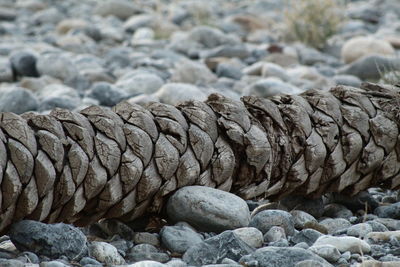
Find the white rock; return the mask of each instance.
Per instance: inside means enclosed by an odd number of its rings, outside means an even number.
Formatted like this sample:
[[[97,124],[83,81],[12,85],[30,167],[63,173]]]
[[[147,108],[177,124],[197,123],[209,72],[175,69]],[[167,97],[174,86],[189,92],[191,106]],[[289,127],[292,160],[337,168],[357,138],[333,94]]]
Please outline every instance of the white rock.
[[[132,104],[136,104],[143,105],[150,102],[158,102],[160,101],[158,97],[154,94],[149,95],[145,94],[142,94],[135,96],[128,99],[127,101]]]
[[[371,240],[375,242],[386,242],[390,240],[392,238],[398,238],[396,239],[400,240],[400,231],[389,231],[385,232],[371,232],[366,235],[366,239],[369,240]]]
[[[335,262],[341,257],[341,253],[340,252],[335,246],[331,245],[320,245],[316,246],[313,246],[308,249],[310,250],[319,256],[329,261],[330,262]]]
[[[277,77],[284,81],[288,81],[290,78],[285,69],[278,65],[273,63],[264,63],[261,70],[261,75],[264,77]]]
[[[346,42],[343,46],[341,51],[341,55],[342,59],[345,63],[350,63],[356,60],[365,56],[372,55],[391,55],[395,54],[395,50],[390,43],[384,40],[381,40],[370,37],[354,37]]]
[[[69,32],[70,30],[81,29],[82,29],[88,26],[88,24],[85,20],[73,18],[74,19],[67,19],[60,21],[58,25],[57,26],[57,32],[61,34],[65,34]]]
[[[207,95],[194,85],[182,83],[169,83],[162,86],[154,95],[163,103],[174,105],[178,104],[178,103],[190,100],[194,100],[203,101],[207,99]]]
[[[261,72],[265,63],[263,62],[257,62],[247,67],[242,70],[244,74],[251,75],[261,75]]]
[[[281,94],[298,94],[302,92],[302,90],[288,83],[286,83],[277,78],[273,77],[268,77],[270,78],[261,79],[253,83],[246,87],[243,91],[243,95],[254,95],[262,97],[267,97],[276,95]]]
[[[137,29],[134,34],[132,38],[132,40],[149,40],[154,39],[154,32],[151,28],[143,27],[138,29]]]
[[[244,242],[253,247],[256,248],[262,247],[263,243],[263,235],[261,231],[256,228],[252,227],[242,227],[244,228],[240,228],[233,230],[234,233],[244,241]]]
[[[143,15],[138,15],[130,17],[124,24],[123,28],[128,32],[135,32],[139,29],[143,27],[151,27],[154,23],[156,19],[153,15],[145,14],[141,14]]]
[[[89,247],[90,255],[100,262],[109,265],[118,265],[125,264],[125,262],[124,258],[120,255],[115,247],[105,242],[98,242],[94,241]]]
[[[62,84],[51,84],[46,86],[41,90],[37,93],[37,94],[40,99],[47,99],[53,97],[67,97],[75,99],[80,99],[78,92],[75,89]]]
[[[358,238],[354,237],[342,236],[344,237],[336,237],[328,235],[324,235],[324,236],[319,237],[313,245],[313,246],[330,245],[335,246],[339,251],[343,253],[344,252],[349,251],[352,253],[368,253],[372,250],[371,249],[370,245],[366,242]]]
[[[154,74],[150,73],[139,73],[127,78],[125,74],[121,79],[117,81],[116,86],[121,89],[127,94],[133,95],[140,94],[151,94],[157,91],[165,82],[158,76]]]

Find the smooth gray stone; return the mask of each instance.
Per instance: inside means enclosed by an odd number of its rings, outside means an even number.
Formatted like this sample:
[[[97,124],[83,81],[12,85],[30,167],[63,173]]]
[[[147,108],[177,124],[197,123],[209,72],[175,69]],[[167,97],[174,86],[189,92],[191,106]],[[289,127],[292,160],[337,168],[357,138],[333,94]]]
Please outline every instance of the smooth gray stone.
[[[400,202],[385,206],[381,206],[375,209],[374,212],[377,216],[381,218],[385,218],[400,219]]]
[[[21,114],[28,111],[34,111],[38,109],[39,103],[38,99],[32,92],[21,87],[11,87],[7,88],[0,88],[0,112],[12,112],[17,114]]]
[[[268,232],[273,226],[279,226],[284,229],[287,236],[291,236],[295,233],[294,222],[293,216],[289,213],[285,211],[281,210],[265,210],[256,214],[251,220],[249,226],[254,227],[260,230],[264,234]]]
[[[221,190],[200,186],[188,186],[180,189],[171,196],[167,205],[167,212],[169,217],[174,221],[184,221],[198,229],[210,232],[218,232],[248,226],[250,219],[250,213],[247,205],[244,200],[233,194]]]
[[[366,56],[359,59],[341,68],[338,72],[341,74],[346,74],[353,75],[358,77],[362,80],[373,79],[379,79],[384,72],[391,71],[400,70],[400,61],[395,57],[390,57],[378,55],[372,55],[370,56]]]
[[[178,253],[182,254],[186,252],[190,247],[203,241],[201,235],[196,232],[188,227],[182,226],[165,226],[161,229],[160,233],[162,244],[170,251],[174,253]]]
[[[111,107],[117,104],[127,97],[127,95],[113,85],[106,82],[99,82],[94,84],[90,90],[91,91],[88,91],[86,96],[93,98],[98,100],[100,105]]]
[[[20,52],[16,52],[11,55],[10,60],[12,67],[17,75],[24,76],[34,77],[38,77],[39,76],[38,72],[36,68],[36,63],[37,59],[35,55],[29,52],[23,51],[18,51]]]

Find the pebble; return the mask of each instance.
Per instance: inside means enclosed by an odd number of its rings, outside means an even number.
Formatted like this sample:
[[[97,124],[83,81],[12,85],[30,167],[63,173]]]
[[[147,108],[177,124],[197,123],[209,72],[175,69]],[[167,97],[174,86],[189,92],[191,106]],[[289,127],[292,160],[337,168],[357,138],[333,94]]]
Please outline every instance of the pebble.
[[[206,100],[207,95],[194,85],[182,83],[169,83],[162,86],[154,95],[163,103],[174,105],[187,101],[193,100],[202,101]]]
[[[308,250],[300,248],[286,247],[288,248],[276,247],[264,247],[257,250],[251,254],[243,257],[238,262],[245,266],[253,266],[252,264],[256,262],[259,264],[257,266],[283,267],[289,267],[294,266],[299,262],[306,260],[314,260],[322,264],[329,264],[326,260]]]
[[[317,261],[313,260],[305,260],[303,261],[297,262],[295,266],[296,267],[322,267],[327,266],[327,265]]]
[[[355,76],[351,75],[336,75],[332,77],[332,78],[338,86],[339,85],[343,85],[356,87],[360,87],[362,83],[362,80]]]
[[[366,223],[370,225],[372,229],[372,231],[377,232],[384,232],[389,231],[387,227],[381,223],[373,220],[371,221],[367,221]]]
[[[337,248],[340,252],[344,252],[349,251],[353,253],[368,253],[372,250],[371,249],[370,245],[366,242],[358,238],[354,237],[345,236],[337,237],[327,235],[326,237],[325,235],[318,238],[312,246],[331,245]]]
[[[21,87],[2,87],[0,90],[0,112],[13,112],[17,114],[21,114],[28,111],[34,111],[38,109],[39,105],[39,101],[35,95],[32,92]]]
[[[23,76],[33,77],[37,77],[39,75],[36,66],[37,57],[32,53],[27,51],[17,51],[10,56],[10,59],[11,65],[16,75]]]
[[[355,61],[363,57],[371,55],[394,55],[395,51],[391,44],[384,40],[376,39],[372,37],[354,37],[345,42],[341,50],[341,56],[342,60],[346,63],[350,63]]]
[[[309,250],[328,261],[333,263],[338,261],[341,256],[341,254],[338,249],[334,246],[330,245],[317,245],[309,247]]]
[[[317,220],[311,215],[303,211],[299,210],[293,210],[289,212],[292,216],[294,221],[294,225],[296,229],[304,229],[306,224],[310,222],[317,222]]]
[[[152,15],[146,14],[141,14],[139,15],[131,16],[124,24],[124,30],[130,33],[136,32],[141,28],[146,27],[150,27],[153,25],[150,25],[154,22],[154,18]]]
[[[309,245],[310,246],[312,246],[319,237],[324,236],[321,233],[313,229],[304,229],[294,235],[290,240],[296,244],[303,243],[303,242]]]
[[[292,236],[295,232],[293,216],[289,213],[285,211],[279,210],[265,210],[256,214],[251,220],[249,226],[254,227],[260,230],[264,234],[268,232],[273,226],[279,226],[283,228],[287,236]]]
[[[385,232],[370,232],[364,237],[368,240],[372,240],[374,242],[386,242],[390,240],[392,238],[398,238],[396,239],[400,240],[400,231],[387,231]]]
[[[396,203],[394,203],[390,205],[385,206],[381,206],[375,209],[374,212],[377,216],[381,218],[385,218],[400,219],[400,202]]]
[[[133,2],[125,0],[109,0],[111,1],[102,2],[98,2],[98,3],[95,8],[94,12],[99,15],[104,16],[113,16],[117,17],[121,19],[126,19],[133,15],[139,11],[137,7],[135,6]]]
[[[88,250],[86,237],[79,229],[69,225],[61,223],[57,224],[46,224],[34,221],[25,220],[13,224],[9,232],[10,239],[16,247],[22,251],[28,250],[38,255],[43,255],[53,259],[57,259],[61,256],[65,256],[71,260],[78,260],[87,254]]]
[[[164,263],[170,260],[170,256],[168,254],[160,252],[157,248],[149,244],[140,244],[135,246],[127,252],[125,259],[126,261],[131,262],[136,262],[148,260]]]
[[[89,254],[93,257],[98,261],[105,264],[110,265],[120,265],[125,263],[125,262],[124,258],[120,255],[115,247],[105,242],[92,242],[89,246]]]
[[[285,83],[277,78],[271,77],[269,78],[260,79],[247,87],[243,89],[243,95],[254,95],[262,97],[267,97],[279,94],[298,94],[302,92],[302,90],[288,83]]]
[[[55,53],[49,53],[47,54],[43,54],[39,56],[36,63],[36,67],[39,75],[47,75],[60,80],[67,82],[72,81],[78,74],[78,70],[71,60],[66,56]]]
[[[264,238],[262,232],[256,228],[252,227],[245,227],[241,228],[238,228],[232,231],[235,234],[251,247],[257,248],[262,247]]]
[[[18,260],[10,259],[0,259],[0,265],[3,267],[24,267],[24,263]]]
[[[248,226],[250,219],[250,213],[247,205],[244,200],[233,194],[211,188],[199,186],[188,186],[180,189],[170,197],[167,206],[167,212],[169,217],[174,221],[184,221],[200,230],[215,232],[219,232],[230,229],[234,229]]]
[[[369,233],[373,231],[372,227],[370,224],[366,223],[360,223],[355,225],[354,225],[347,229],[347,235],[356,237],[363,238]]]
[[[203,240],[202,236],[189,227],[183,226],[165,226],[161,229],[160,234],[162,243],[170,252],[175,253],[183,254],[192,246],[202,242]]]
[[[261,72],[262,73],[260,73],[262,77],[276,77],[282,80],[283,81],[288,81],[291,79],[290,78],[285,69],[282,67],[276,64],[272,63],[263,63],[262,65]]]
[[[159,236],[156,234],[145,232],[137,232],[133,234],[133,238],[132,241],[136,244],[149,244],[157,247],[158,245],[159,247],[160,243]]]
[[[99,82],[94,84],[86,94],[87,97],[90,97],[95,99],[98,100],[100,105],[109,106],[113,106],[117,104],[123,100],[127,97],[126,93],[121,90],[115,86],[106,82]]]
[[[340,231],[344,230],[350,227],[351,225],[351,223],[347,220],[343,218],[328,218],[321,221],[320,222],[321,225],[325,226],[328,231],[328,234],[333,234]]]
[[[285,229],[281,227],[277,226],[274,226],[270,228],[264,236],[264,240],[269,243],[274,242],[276,242],[286,238]]]
[[[197,85],[198,84],[208,84],[216,81],[217,79],[216,75],[214,74],[203,64],[187,60],[183,60],[178,62],[176,68],[175,68],[171,78],[171,82],[184,83],[188,83]]]
[[[379,79],[383,71],[390,70],[400,70],[400,64],[396,61],[396,57],[391,57],[379,55],[369,55],[356,60],[349,64],[344,66],[338,70],[338,74],[346,74],[356,76],[362,80],[375,79]]]
[[[101,263],[94,259],[89,257],[84,257],[79,261],[79,265],[80,264],[84,266],[88,265],[95,266],[103,266],[102,263]]]
[[[38,256],[34,253],[27,251],[26,251],[20,254],[20,258],[21,256],[25,258],[26,258],[29,263],[38,264],[40,261]]]
[[[59,261],[50,261],[48,262],[42,262],[40,263],[40,267],[67,267],[69,266]]]
[[[151,94],[157,91],[165,82],[158,76],[154,74],[150,73],[139,73],[135,75],[126,75],[117,81],[115,85],[117,87],[123,92],[127,95],[131,95],[131,96],[139,94]]]
[[[379,219],[375,219],[374,221],[382,224],[386,227],[391,231],[395,231],[400,230],[400,220],[397,220],[389,218],[377,218]]]
[[[241,79],[243,75],[240,67],[236,66],[232,64],[226,63],[219,63],[216,69],[216,73],[218,76],[219,77],[223,77],[230,78],[235,80],[239,80]]]
[[[182,258],[187,264],[199,266],[200,265],[213,264],[220,263],[222,259],[226,257],[233,260],[237,261],[243,256],[251,253],[254,249],[246,243],[232,231],[227,230],[218,235],[207,239],[202,242],[195,245],[189,248],[185,253]]]
[[[148,260],[145,260],[132,264],[124,266],[125,267],[161,267],[170,266],[165,264],[164,264],[154,261]]]
[[[385,262],[384,262],[373,260],[368,260],[363,262],[358,266],[363,267],[377,267],[375,266],[384,267],[396,267],[400,264],[399,263],[398,261],[394,261],[390,262],[391,261]]]

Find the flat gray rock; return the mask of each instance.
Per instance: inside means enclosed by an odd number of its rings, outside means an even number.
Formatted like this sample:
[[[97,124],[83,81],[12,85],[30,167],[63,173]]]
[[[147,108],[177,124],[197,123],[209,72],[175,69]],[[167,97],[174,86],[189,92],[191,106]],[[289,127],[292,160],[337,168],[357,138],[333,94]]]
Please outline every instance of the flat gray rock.
[[[279,210],[265,210],[256,214],[251,220],[249,226],[254,227],[260,230],[264,234],[268,232],[273,226],[279,226],[284,229],[287,236],[291,236],[295,233],[294,222],[293,216],[289,213],[285,211]]]
[[[192,246],[196,244],[201,243],[203,239],[200,234],[197,233],[193,230],[188,227],[184,226],[164,226],[160,232],[161,240],[164,246],[170,251],[174,253],[183,253]]]
[[[13,224],[9,232],[10,239],[17,248],[21,251],[30,251],[35,253],[38,255],[42,255],[53,259],[57,259],[62,256],[66,256],[69,260],[79,260],[88,253],[87,240],[85,235],[77,228],[63,223],[53,224],[47,224],[29,220],[25,220]]]
[[[250,213],[247,205],[244,200],[233,194],[223,191],[211,188],[199,186],[189,186],[180,189],[171,196],[167,205],[167,212],[169,217],[174,221],[184,221],[198,229],[206,231],[217,232],[248,226],[250,219]]]
[[[213,264],[220,263],[224,258],[228,258],[232,260],[237,261],[243,256],[251,253],[255,250],[248,245],[232,231],[226,231],[218,235],[207,239],[205,241],[195,245],[188,249],[182,258],[188,265],[201,266],[208,264]]]

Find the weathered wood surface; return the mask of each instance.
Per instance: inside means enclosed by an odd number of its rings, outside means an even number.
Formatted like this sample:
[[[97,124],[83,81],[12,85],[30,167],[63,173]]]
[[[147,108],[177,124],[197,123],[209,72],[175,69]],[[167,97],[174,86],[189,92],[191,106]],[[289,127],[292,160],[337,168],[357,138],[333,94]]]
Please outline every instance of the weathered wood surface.
[[[310,90],[298,96],[281,95],[267,99],[251,96],[243,97],[241,103],[215,94],[210,96],[205,103],[195,101],[184,103],[176,107],[158,103],[152,103],[145,107],[122,102],[111,110],[97,106],[93,106],[76,113],[60,109],[53,110],[50,115],[0,113],[0,231],[4,231],[12,222],[25,218],[48,222],[64,222],[82,225],[91,223],[101,218],[119,218],[123,220],[132,220],[146,213],[160,211],[167,197],[178,188],[189,185],[202,185],[234,192],[247,199],[259,196],[277,198],[290,194],[317,196],[327,192],[345,192],[351,195],[375,185],[393,189],[400,186],[399,92],[395,89],[365,83],[361,89],[339,86],[328,92]]]

